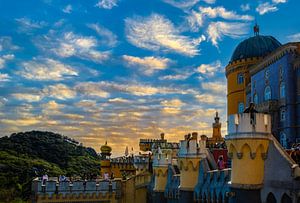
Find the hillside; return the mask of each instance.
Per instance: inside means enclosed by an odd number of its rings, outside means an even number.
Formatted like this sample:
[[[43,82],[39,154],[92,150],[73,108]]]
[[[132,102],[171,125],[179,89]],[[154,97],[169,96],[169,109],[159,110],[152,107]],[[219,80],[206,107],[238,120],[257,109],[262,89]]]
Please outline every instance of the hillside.
[[[76,141],[67,137],[51,132],[32,131],[30,132],[25,132],[15,133],[8,137],[7,136],[0,138],[0,202],[10,202],[14,199],[19,199],[28,200],[30,194],[31,182],[34,177],[42,175],[46,173],[50,176],[58,176],[63,174],[67,176],[79,176],[83,178],[93,178],[100,174],[100,161],[98,156],[94,149],[85,147],[81,145]]]

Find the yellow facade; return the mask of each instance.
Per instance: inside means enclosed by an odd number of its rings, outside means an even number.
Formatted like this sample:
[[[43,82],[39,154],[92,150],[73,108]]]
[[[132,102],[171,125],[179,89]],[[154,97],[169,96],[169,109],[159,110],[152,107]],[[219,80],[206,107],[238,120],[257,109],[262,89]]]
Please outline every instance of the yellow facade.
[[[166,185],[167,181],[167,169],[169,168],[165,167],[154,167],[153,170],[153,174],[155,177],[154,187],[153,191],[158,192],[164,192],[165,190]]]
[[[232,160],[232,171],[235,171],[231,175],[231,179],[232,185],[237,187],[244,188],[260,188],[263,182],[264,172],[264,160],[268,157],[266,156],[269,143],[269,138],[264,139],[250,138],[248,139],[237,139],[227,140],[226,143],[228,147],[228,153]]]
[[[253,65],[257,63],[262,59],[258,57],[254,57],[256,58],[244,59],[240,60],[229,63],[226,67],[227,87],[227,114],[229,115],[239,113],[238,110],[238,106],[240,102],[244,103],[245,106],[246,104],[246,88],[249,83],[250,83],[250,79],[249,68]],[[243,74],[244,78],[244,82],[240,84],[238,82],[238,76],[239,74]]]
[[[180,171],[180,190],[189,191],[193,191],[198,181],[199,168],[200,158],[196,157],[198,158],[178,158],[179,167]]]

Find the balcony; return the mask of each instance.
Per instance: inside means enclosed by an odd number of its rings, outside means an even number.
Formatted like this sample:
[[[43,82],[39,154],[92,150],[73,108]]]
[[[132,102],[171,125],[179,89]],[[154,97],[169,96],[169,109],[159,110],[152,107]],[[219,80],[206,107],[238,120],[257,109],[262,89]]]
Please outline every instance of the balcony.
[[[267,113],[271,112],[278,111],[279,104],[278,100],[270,100],[266,101],[262,103],[257,104],[255,107],[257,111],[263,113]]]

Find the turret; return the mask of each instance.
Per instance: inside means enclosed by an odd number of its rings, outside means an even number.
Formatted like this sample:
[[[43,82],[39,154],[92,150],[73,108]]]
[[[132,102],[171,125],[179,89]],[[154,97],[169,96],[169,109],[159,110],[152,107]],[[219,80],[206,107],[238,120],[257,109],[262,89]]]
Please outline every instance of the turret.
[[[110,157],[112,149],[111,147],[107,145],[107,141],[106,140],[105,145],[102,145],[100,149],[101,153],[101,173],[105,179],[111,175],[111,166]]]
[[[179,185],[180,191],[180,202],[193,202],[193,191],[197,183],[198,177],[198,171],[200,160],[206,158],[206,152],[205,150],[206,140],[204,136],[198,145],[198,136],[195,132],[191,134],[185,135],[185,139],[180,141],[180,149],[178,155],[178,161],[180,172],[180,187]],[[199,146],[200,143],[201,149]]]
[[[232,161],[232,169],[231,186],[234,192],[236,190],[243,190],[243,193],[239,192],[235,194],[242,194],[246,195],[247,192],[250,197],[249,202],[255,202],[259,201],[259,190],[262,186],[264,177],[264,166],[267,155],[269,145],[271,130],[271,117],[266,114],[258,113],[254,110],[247,113],[230,115],[228,118],[228,134],[225,138],[229,156]],[[239,202],[239,197],[238,195],[236,201]]]

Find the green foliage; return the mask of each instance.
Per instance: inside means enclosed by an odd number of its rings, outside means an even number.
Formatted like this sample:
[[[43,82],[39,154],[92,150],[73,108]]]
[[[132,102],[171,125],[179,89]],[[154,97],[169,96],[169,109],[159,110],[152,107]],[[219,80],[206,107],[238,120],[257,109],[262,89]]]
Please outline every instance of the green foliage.
[[[34,177],[41,176],[46,173],[50,176],[58,176],[63,174],[69,176],[79,176],[83,178],[92,178],[100,174],[100,160],[94,149],[81,146],[78,142],[69,138],[50,132],[31,131],[29,132],[13,134],[9,137],[4,137],[0,138],[0,202],[22,202],[21,199],[28,200],[31,192],[31,183]]]

